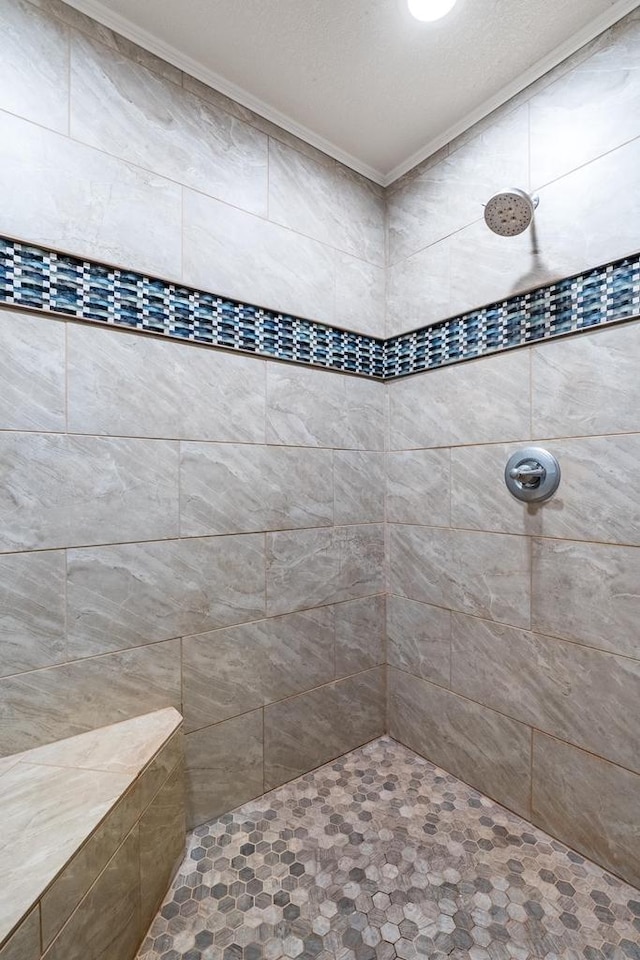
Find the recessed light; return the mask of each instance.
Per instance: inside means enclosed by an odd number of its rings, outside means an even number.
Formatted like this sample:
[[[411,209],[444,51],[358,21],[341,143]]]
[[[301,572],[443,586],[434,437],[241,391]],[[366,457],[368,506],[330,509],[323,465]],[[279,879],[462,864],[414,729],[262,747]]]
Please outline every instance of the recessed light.
[[[448,14],[455,5],[456,0],[408,0],[408,7],[411,14],[418,20],[425,22],[438,20]]]

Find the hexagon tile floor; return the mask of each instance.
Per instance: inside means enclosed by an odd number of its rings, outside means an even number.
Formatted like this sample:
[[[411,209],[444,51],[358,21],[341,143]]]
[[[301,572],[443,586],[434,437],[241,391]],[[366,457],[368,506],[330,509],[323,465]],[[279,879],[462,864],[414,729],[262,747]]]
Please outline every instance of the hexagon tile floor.
[[[640,893],[461,782],[388,738],[382,738],[193,831],[185,860],[139,954],[139,960],[375,960],[426,958],[462,960],[582,960],[640,960]]]

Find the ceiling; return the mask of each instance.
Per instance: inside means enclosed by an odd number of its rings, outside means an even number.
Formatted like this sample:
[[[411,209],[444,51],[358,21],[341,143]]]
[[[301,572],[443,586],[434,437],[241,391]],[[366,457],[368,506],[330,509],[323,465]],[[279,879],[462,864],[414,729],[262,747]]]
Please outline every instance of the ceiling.
[[[639,4],[635,0],[460,0],[449,15],[435,23],[419,23],[408,14],[405,0],[69,0],[75,6],[385,186]]]

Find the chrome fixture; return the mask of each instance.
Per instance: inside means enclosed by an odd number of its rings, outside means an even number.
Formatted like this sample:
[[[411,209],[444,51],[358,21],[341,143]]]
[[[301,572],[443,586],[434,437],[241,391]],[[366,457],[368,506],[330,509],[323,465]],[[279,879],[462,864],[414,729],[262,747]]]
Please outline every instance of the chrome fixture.
[[[526,502],[540,502],[549,499],[556,491],[560,482],[561,474],[559,463],[553,454],[542,448],[536,447],[528,447],[517,451],[509,459],[505,468],[505,481],[508,489],[516,499]]]
[[[494,195],[487,203],[484,210],[484,218],[487,225],[495,234],[502,236],[515,236],[525,231],[532,222],[534,212],[538,205],[539,199],[537,195],[531,196],[523,190],[516,188],[512,188]]]

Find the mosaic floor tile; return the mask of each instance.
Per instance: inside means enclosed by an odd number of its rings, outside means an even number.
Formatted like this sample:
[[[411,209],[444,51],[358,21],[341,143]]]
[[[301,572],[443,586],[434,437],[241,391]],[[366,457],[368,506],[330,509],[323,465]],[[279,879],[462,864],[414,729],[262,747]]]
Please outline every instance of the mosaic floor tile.
[[[388,738],[382,738],[197,829],[190,836],[186,858],[141,948],[138,960],[413,960],[417,958],[464,960],[640,960],[640,893],[463,783]]]

